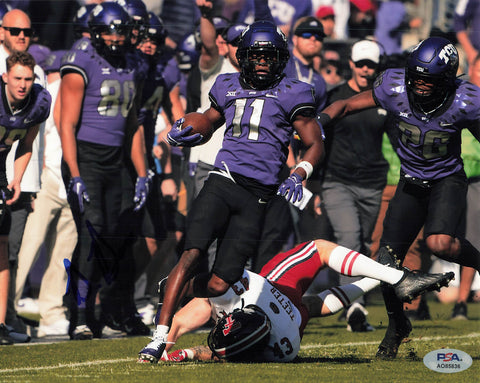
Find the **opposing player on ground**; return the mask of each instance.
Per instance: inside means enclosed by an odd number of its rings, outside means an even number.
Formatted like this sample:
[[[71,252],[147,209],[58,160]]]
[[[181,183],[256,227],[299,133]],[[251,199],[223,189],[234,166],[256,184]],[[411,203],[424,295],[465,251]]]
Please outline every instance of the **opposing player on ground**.
[[[377,77],[373,88],[348,99],[335,102],[325,109],[321,115],[323,123],[369,107],[380,106],[395,116],[398,135],[396,150],[401,162],[400,180],[385,217],[383,233],[380,243],[379,261],[394,254],[402,263],[408,249],[424,225],[424,237],[429,250],[435,255],[445,260],[480,269],[480,253],[465,238],[463,225],[465,218],[467,182],[461,157],[461,130],[467,128],[480,141],[480,89],[472,84],[457,78],[458,62],[458,53],[454,45],[444,38],[432,37],[421,42],[409,55],[405,69],[388,69]],[[377,357],[390,359],[396,356],[400,343],[411,331],[411,324],[403,312],[403,304],[386,284],[382,289],[389,318],[389,324],[385,337],[378,348]]]
[[[211,298],[195,298],[176,313],[167,341],[166,349],[161,359],[165,361],[200,360],[209,360],[215,357],[232,361],[271,362],[288,362],[295,358],[299,350],[303,332],[310,317],[327,316],[337,312],[365,293],[378,286],[382,281],[391,285],[402,302],[429,290],[436,289],[447,284],[454,274],[424,274],[398,270],[392,267],[384,266],[357,252],[324,240],[316,240],[303,243],[288,251],[277,255],[265,265],[259,275],[244,269],[243,275],[222,296]],[[344,275],[368,277],[347,285],[334,287],[313,296],[303,296],[319,271],[328,266]],[[209,348],[202,346],[166,353],[180,336],[205,324],[211,317],[218,322],[208,337]]]

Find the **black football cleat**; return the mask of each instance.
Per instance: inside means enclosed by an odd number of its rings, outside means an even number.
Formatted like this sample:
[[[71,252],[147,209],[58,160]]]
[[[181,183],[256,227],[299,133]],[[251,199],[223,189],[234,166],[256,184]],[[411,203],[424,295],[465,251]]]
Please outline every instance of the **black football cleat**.
[[[368,312],[359,302],[354,302],[347,311],[346,315],[347,325],[347,330],[353,332],[368,332],[376,330],[368,323],[367,318]]]
[[[393,285],[396,295],[401,301],[410,303],[416,297],[426,292],[435,290],[439,291],[441,287],[448,286],[448,284],[454,277],[454,273],[452,272],[433,274],[424,273],[420,271],[410,271],[404,268],[405,273],[398,283]]]
[[[395,359],[400,345],[409,335],[412,330],[411,324],[408,318],[404,317],[404,319],[401,324],[397,323],[393,325],[389,324],[387,331],[384,338],[379,346],[376,354],[376,358],[384,360],[391,360]]]
[[[377,262],[390,267],[399,269],[400,267],[400,261],[390,247],[391,246],[383,246],[378,250]]]
[[[464,302],[457,302],[454,307],[452,312],[451,319],[456,320],[468,320],[467,311],[467,304]]]

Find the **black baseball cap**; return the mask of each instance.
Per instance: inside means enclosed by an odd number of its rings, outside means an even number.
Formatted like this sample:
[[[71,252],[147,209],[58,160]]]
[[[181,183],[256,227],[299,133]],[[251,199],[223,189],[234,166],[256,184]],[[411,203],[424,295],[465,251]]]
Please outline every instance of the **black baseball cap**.
[[[323,38],[326,36],[324,32],[322,23],[316,18],[312,16],[308,16],[306,17],[298,19],[294,28],[294,35],[298,36],[302,36],[304,33],[308,33],[315,34]]]

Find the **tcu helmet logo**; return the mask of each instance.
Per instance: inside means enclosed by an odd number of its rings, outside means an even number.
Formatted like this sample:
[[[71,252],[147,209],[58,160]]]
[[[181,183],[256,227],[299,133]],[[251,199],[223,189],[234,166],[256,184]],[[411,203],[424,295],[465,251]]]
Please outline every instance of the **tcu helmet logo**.
[[[444,46],[440,52],[439,54],[439,58],[443,60],[446,63],[444,64],[448,64],[451,58],[455,59],[452,61],[455,61],[456,55],[456,50],[453,44],[449,44],[445,46]]]

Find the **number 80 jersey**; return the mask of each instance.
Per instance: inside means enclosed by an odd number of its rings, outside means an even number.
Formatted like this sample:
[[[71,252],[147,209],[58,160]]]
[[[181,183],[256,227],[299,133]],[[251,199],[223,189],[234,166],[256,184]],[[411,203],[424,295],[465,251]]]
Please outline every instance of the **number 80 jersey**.
[[[480,124],[480,88],[468,82],[458,79],[456,83],[457,87],[452,102],[432,115],[425,115],[414,111],[410,105],[406,89],[404,69],[388,69],[377,77],[374,85],[373,92],[376,103],[396,117],[396,122],[399,133],[397,152],[401,162],[402,170],[410,176],[425,180],[434,180],[442,178],[460,171],[463,167],[461,156],[461,129]]]
[[[88,142],[114,147],[119,147],[123,145],[126,123],[126,118],[132,106],[136,91],[137,74],[133,68],[115,68],[92,49],[87,51],[79,50],[71,50],[64,55],[60,71],[62,77],[69,72],[79,73],[83,77],[85,84],[85,91],[80,124],[77,131],[77,139]]]

